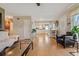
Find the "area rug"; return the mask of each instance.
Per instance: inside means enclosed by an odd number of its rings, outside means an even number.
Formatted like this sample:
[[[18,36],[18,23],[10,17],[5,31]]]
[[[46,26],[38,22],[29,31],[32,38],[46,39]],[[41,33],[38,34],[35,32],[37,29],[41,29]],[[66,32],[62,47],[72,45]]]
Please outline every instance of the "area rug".
[[[79,51],[78,53],[76,52],[68,52],[73,56],[79,56]]]

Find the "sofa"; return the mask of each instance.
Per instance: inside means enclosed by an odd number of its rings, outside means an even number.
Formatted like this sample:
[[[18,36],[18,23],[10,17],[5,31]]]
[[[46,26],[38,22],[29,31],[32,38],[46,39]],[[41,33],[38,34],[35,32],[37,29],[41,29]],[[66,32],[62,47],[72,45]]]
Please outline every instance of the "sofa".
[[[6,47],[11,47],[17,40],[18,42],[18,38],[15,38],[18,36],[8,36],[8,32],[4,31],[0,31],[0,52],[4,50]]]

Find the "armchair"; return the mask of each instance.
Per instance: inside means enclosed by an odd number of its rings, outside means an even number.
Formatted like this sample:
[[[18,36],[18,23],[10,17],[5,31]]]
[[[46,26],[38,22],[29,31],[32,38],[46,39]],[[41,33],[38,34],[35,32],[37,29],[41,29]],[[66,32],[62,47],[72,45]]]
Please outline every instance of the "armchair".
[[[59,44],[63,45],[64,48],[64,43],[63,36],[60,36],[56,35],[56,39],[57,45]]]
[[[71,46],[74,47],[75,43],[75,39],[74,41],[73,36],[64,36],[64,48],[67,47]]]
[[[67,32],[66,35],[58,36],[56,34],[56,40],[58,45],[58,43],[62,45],[63,45],[64,48],[71,46],[74,47],[75,43],[75,39],[73,35],[71,34],[73,33]]]

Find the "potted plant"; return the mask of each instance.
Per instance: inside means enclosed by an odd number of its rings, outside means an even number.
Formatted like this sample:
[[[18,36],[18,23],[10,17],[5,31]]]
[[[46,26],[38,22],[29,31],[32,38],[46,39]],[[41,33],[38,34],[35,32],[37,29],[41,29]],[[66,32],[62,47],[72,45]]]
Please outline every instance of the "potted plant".
[[[79,36],[79,27],[78,26],[74,26],[72,29],[72,33],[76,35],[77,40],[78,42]]]
[[[32,33],[33,37],[34,37],[36,33],[36,29],[32,29]]]
[[[36,29],[32,29],[32,33],[35,33],[36,31]]]

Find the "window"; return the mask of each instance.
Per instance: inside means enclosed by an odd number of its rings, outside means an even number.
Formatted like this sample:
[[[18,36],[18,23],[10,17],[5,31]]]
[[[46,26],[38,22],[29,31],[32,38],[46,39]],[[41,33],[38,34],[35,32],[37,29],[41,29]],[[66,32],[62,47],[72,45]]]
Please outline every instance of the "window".
[[[78,14],[74,16],[73,15],[72,23],[73,21],[73,26],[79,26],[79,14]]]

